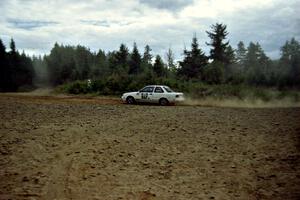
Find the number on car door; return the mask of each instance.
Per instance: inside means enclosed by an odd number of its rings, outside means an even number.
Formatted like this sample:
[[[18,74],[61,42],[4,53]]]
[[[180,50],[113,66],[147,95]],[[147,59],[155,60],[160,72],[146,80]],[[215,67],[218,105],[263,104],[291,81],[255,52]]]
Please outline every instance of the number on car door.
[[[150,86],[148,87],[143,88],[140,92],[141,94],[141,101],[146,102],[147,102],[151,101],[151,97],[153,93],[154,87]]]

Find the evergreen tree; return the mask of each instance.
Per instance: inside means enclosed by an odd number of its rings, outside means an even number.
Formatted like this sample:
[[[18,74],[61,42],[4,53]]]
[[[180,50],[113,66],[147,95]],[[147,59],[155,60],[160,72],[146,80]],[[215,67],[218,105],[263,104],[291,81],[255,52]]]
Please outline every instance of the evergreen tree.
[[[143,62],[143,63],[147,64],[151,64],[152,60],[153,55],[152,57],[151,52],[152,50],[149,45],[146,45],[145,48],[142,60]]]
[[[227,64],[235,64],[237,61],[236,57],[235,52],[231,45],[228,45],[228,46],[225,51],[225,56],[227,59]]]
[[[248,47],[247,49],[247,53],[245,59],[245,71],[247,75],[248,83],[258,85],[265,84],[267,83],[268,69],[270,64],[269,59],[264,52],[259,43],[256,43],[250,42]]]
[[[227,57],[228,61],[227,65],[224,65],[223,63],[224,71],[224,77],[226,81],[231,82],[236,78],[233,76],[236,76],[238,72],[237,65],[237,61],[234,49],[230,46],[232,45],[228,45],[228,46],[225,51],[226,59]]]
[[[162,77],[166,75],[166,71],[164,65],[164,64],[160,56],[158,54],[155,59],[155,64],[154,62],[153,68],[154,72],[157,77]]]
[[[203,80],[207,83],[212,84],[220,84],[224,82],[224,64],[217,61],[213,61],[213,62],[208,64],[204,69],[204,76]]]
[[[50,84],[55,85],[62,84],[64,80],[60,80],[60,73],[61,69],[62,57],[63,56],[60,51],[61,47],[57,44],[59,43],[55,43],[50,53],[50,55],[45,58],[47,63],[48,72],[49,76],[49,80]]]
[[[72,47],[68,47],[62,48],[62,49],[67,57],[64,57],[64,63],[65,67],[70,67],[74,68],[75,66],[71,66],[71,65],[73,62],[76,66],[76,68],[79,74],[79,79],[82,80],[88,79],[90,74],[91,68],[91,59],[90,61],[91,52],[86,47],[78,45],[75,49],[75,58],[74,55],[74,50]]]
[[[119,50],[116,54],[117,64],[123,67],[123,69],[124,67],[125,69],[128,64],[128,60],[129,52],[127,47],[123,44],[121,44]]]
[[[184,50],[184,60],[180,62],[179,63],[181,68],[179,69],[178,74],[183,76],[187,78],[203,78],[203,67],[207,65],[208,63],[208,59],[199,47],[196,36],[192,39],[191,49],[190,51],[186,50]]]
[[[17,85],[18,87],[23,86],[32,86],[33,84],[33,79],[35,75],[35,74],[32,62],[30,58],[26,56],[24,50],[19,58],[18,67],[17,65],[18,72],[16,78]]]
[[[144,53],[143,54],[141,67],[144,75],[148,77],[149,79],[149,82],[151,82],[150,80],[152,80],[153,76],[153,70],[152,59],[153,57],[151,53],[152,50],[149,45],[146,45],[144,49]]]
[[[226,54],[226,50],[228,47],[229,42],[224,42],[228,33],[226,30],[227,26],[223,24],[216,23],[216,24],[211,26],[211,32],[207,31],[206,31],[211,41],[212,42],[206,44],[212,47],[212,48],[210,51],[210,59],[214,60],[212,61],[217,61],[225,64],[226,65],[230,64],[230,61]]]
[[[245,47],[244,43],[241,41],[240,41],[237,46],[236,55],[237,63],[242,66],[244,66],[245,62],[245,61],[247,50]]]
[[[11,39],[10,44],[10,50],[8,55],[9,63],[9,75],[10,83],[9,90],[11,91],[15,91],[18,89],[19,85],[19,81],[17,80],[20,72],[18,71],[20,71],[18,67],[19,67],[19,53],[17,52],[15,43],[13,39]]]
[[[0,40],[0,56],[3,56],[6,54],[6,48],[1,39]],[[4,57],[0,57],[2,58]]]
[[[10,50],[11,48],[10,53],[12,54],[16,54],[16,47],[15,43],[13,39],[11,39],[10,44]]]
[[[296,85],[300,86],[300,45],[298,41],[294,38],[293,37],[290,41],[286,41],[285,45],[281,47],[281,54],[280,63],[282,70],[282,71],[286,73],[286,83],[290,85]]]
[[[141,56],[138,50],[136,43],[134,43],[133,48],[133,52],[132,50],[131,56],[129,70],[129,74],[136,74],[141,73]]]
[[[128,59],[129,55],[128,48],[123,44],[121,44],[119,50],[120,51],[114,52],[112,53],[110,58],[109,61],[110,68],[113,74],[114,73],[127,73],[129,69],[128,63]]]
[[[95,60],[95,66],[92,72],[93,77],[96,78],[103,78],[109,75],[109,70],[108,61],[106,53],[102,50],[100,49],[96,55]]]
[[[174,54],[171,48],[169,48],[167,53],[166,54],[167,66],[170,71],[174,73],[175,71],[176,73],[176,67],[174,61]]]
[[[32,87],[33,83],[34,72],[31,60],[28,56],[26,56],[24,52],[20,55],[16,49],[16,47],[15,43],[13,39],[11,39],[10,44],[10,48],[11,48],[9,53],[6,53],[5,47],[3,44],[2,40],[0,40],[0,79],[1,77],[0,86],[0,91],[16,91],[21,88],[20,87],[24,86],[28,86]]]
[[[8,55],[7,57],[6,49],[1,39],[0,40],[0,92],[3,91],[8,91],[11,83],[11,77],[10,68],[8,60]]]

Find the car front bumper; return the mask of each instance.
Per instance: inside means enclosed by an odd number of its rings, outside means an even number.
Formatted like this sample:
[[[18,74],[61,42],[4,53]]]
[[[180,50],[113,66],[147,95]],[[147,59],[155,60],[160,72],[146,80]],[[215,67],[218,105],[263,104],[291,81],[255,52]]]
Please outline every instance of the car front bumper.
[[[122,95],[121,98],[122,101],[125,102],[126,102],[126,96]]]
[[[173,101],[177,102],[181,102],[185,101],[185,98],[182,96],[180,96],[174,99],[176,100]]]

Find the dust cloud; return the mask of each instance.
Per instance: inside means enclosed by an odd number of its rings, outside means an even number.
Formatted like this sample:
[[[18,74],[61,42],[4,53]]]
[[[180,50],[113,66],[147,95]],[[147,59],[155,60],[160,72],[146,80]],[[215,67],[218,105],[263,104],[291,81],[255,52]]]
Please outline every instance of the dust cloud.
[[[189,97],[186,97],[186,99],[182,104],[182,105],[189,106],[200,106],[221,107],[227,107],[248,108],[270,108],[275,107],[273,108],[286,107],[300,107],[300,102],[296,102],[289,98],[279,99],[281,100],[276,100],[264,101],[260,99],[243,99],[233,98],[221,99],[210,97],[203,98],[201,99],[197,99]]]
[[[269,101],[264,101],[260,99],[254,98],[246,98],[242,99],[230,97],[221,99],[221,98],[212,97],[198,98],[194,98],[187,96],[186,97],[185,101],[175,105],[184,106],[196,106],[217,107],[221,107],[244,108],[281,108],[300,107],[300,102],[296,101],[289,97],[287,97],[280,99],[272,99]],[[13,97],[14,96],[24,96],[32,98],[37,100],[43,97],[52,99],[53,98],[60,100],[71,98],[75,101],[77,97],[81,102],[85,99],[90,102],[92,101],[97,103],[106,104],[106,103],[111,104],[123,104],[119,96],[92,96],[87,94],[77,95],[76,96],[68,94],[59,93],[55,92],[55,89],[51,88],[39,88],[30,92],[7,93],[6,95]]]

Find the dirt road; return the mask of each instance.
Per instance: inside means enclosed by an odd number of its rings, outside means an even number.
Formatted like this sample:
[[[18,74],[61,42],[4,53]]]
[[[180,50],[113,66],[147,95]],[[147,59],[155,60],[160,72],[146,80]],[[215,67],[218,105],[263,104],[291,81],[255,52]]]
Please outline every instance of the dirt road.
[[[0,95],[0,199],[197,199],[300,199],[300,108],[262,108],[258,109],[201,107],[197,106],[171,106],[167,107],[143,105],[132,106],[121,104],[119,99],[63,97],[43,97],[8,95]]]

